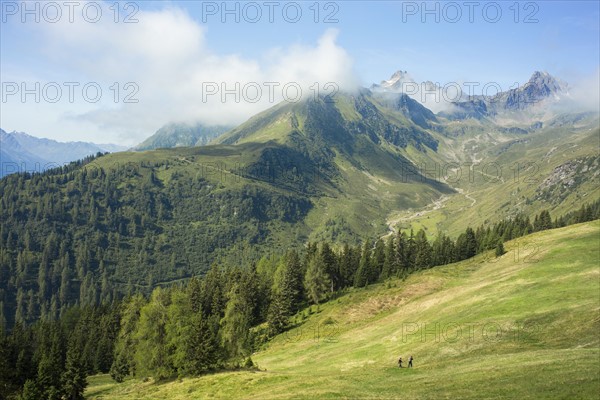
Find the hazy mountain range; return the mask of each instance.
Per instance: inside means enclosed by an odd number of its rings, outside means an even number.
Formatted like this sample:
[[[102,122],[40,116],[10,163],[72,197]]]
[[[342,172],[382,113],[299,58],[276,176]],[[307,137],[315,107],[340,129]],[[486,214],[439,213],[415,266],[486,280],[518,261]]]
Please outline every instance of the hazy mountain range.
[[[399,93],[406,94],[432,108],[437,110],[440,115],[453,119],[506,117],[512,113],[511,117],[523,117],[519,113],[543,110],[547,111],[548,107],[558,103],[564,99],[569,100],[569,88],[567,84],[546,72],[535,71],[526,83],[515,88],[500,91],[493,95],[481,95],[465,93],[459,84],[449,84],[445,87],[431,81],[416,82],[407,71],[397,71],[387,80],[371,85],[371,90],[376,93]],[[500,87],[496,84],[490,82],[488,90],[492,92]],[[486,85],[481,84],[477,89],[481,90]]]
[[[449,120],[484,119],[493,119],[495,123],[506,124],[516,121],[522,123],[526,121],[533,127],[539,127],[540,122],[535,118],[542,118],[535,112],[540,110],[547,111],[549,107],[568,97],[568,85],[545,72],[535,72],[527,83],[519,87],[498,93],[493,96],[469,96],[461,92],[458,101],[451,101],[436,113],[426,107],[438,108],[439,104],[422,103],[422,90],[438,91],[442,88],[437,84],[430,81],[417,83],[407,71],[398,70],[389,79],[371,86],[369,90],[363,90],[384,107],[400,112],[418,128],[429,129],[435,124],[439,125],[439,117]],[[127,147],[111,144],[97,144],[86,142],[70,142],[64,143],[49,139],[37,138],[21,132],[8,133],[1,129],[0,135],[2,169],[0,176],[21,171],[41,171],[101,152],[111,152],[124,151]],[[175,123],[171,122],[162,127],[146,140],[131,149],[137,151],[143,151],[156,149],[207,145],[235,127],[231,126],[208,126],[201,123]],[[234,130],[238,132],[245,129],[246,123]],[[413,130],[414,135],[423,134]],[[402,140],[409,140],[408,136]],[[387,134],[397,135],[391,132]]]
[[[47,169],[59,166],[99,153],[123,151],[126,147],[113,144],[98,144],[87,142],[59,142],[51,139],[39,138],[20,132],[13,131],[8,133],[0,128],[0,162],[1,166],[0,177],[15,172],[41,172]]]

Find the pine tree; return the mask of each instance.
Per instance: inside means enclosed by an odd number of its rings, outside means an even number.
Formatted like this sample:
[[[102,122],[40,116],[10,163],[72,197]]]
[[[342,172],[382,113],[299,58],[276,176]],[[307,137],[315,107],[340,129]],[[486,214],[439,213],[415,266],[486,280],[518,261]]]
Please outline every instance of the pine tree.
[[[267,317],[267,321],[269,333],[270,336],[274,336],[282,332],[287,328],[288,324],[288,310],[286,306],[286,302],[281,294],[274,294],[269,306]]]
[[[340,287],[340,277],[338,273],[338,269],[337,260],[335,255],[330,246],[326,241],[321,246],[319,254],[319,257],[323,265],[323,269],[329,278],[330,288],[330,292],[332,293]]]
[[[5,334],[7,326],[7,322],[4,311],[4,302],[0,300],[0,337],[1,337]]]
[[[395,273],[394,268],[395,270],[394,257],[395,245],[393,236],[389,236],[385,248],[385,258],[381,274],[381,279],[384,280],[390,277]]]
[[[170,377],[173,372],[172,366],[170,363],[170,349],[167,342],[166,327],[168,320],[168,315],[167,308],[170,303],[170,299],[169,292],[158,287],[152,293],[150,301],[141,308],[139,320],[135,336],[137,342],[135,358],[136,362],[136,370],[148,376],[151,376],[158,380]]]
[[[222,345],[231,359],[235,362],[249,354],[251,349],[249,333],[251,316],[251,310],[246,299],[242,294],[240,289],[237,283],[234,283],[228,294],[228,300],[225,309],[224,317],[220,320]]]
[[[15,316],[14,321],[15,319],[15,323],[19,323],[24,324],[25,322],[25,317],[26,313],[25,306],[25,295],[22,288],[20,286],[17,291],[16,301]]]
[[[417,234],[415,238],[415,267],[418,269],[424,269],[429,268],[432,264],[433,259],[432,254],[432,250],[425,233],[423,229],[420,229]]]
[[[324,264],[320,256],[316,255],[310,259],[307,269],[304,281],[304,286],[306,290],[307,296],[312,303],[319,304],[321,300],[323,300],[327,291],[330,287],[331,283],[329,278],[325,271]]]
[[[341,287],[344,288],[350,286],[354,283],[354,276],[357,266],[354,262],[354,257],[353,250],[346,242],[343,247],[342,252],[340,256],[339,268],[340,280]]]
[[[122,383],[129,374],[130,368],[130,361],[125,358],[122,354],[117,354],[114,359],[109,372],[112,379],[118,383]]]
[[[505,249],[502,241],[499,241],[496,246],[495,249],[495,256],[498,257],[499,257],[506,253]]]
[[[410,230],[410,234],[408,237],[406,241],[406,249],[405,256],[407,265],[407,269],[410,270],[414,268],[415,266],[415,260],[416,250],[414,233],[412,229]]]
[[[354,286],[357,287],[363,287],[369,285],[369,275],[371,264],[370,260],[371,258],[371,246],[369,240],[367,239],[364,244],[358,269],[355,275]]]
[[[544,210],[540,213],[539,220],[539,230],[543,230],[552,229],[553,226],[551,216],[548,210]]]
[[[17,400],[38,400],[44,397],[43,396],[36,383],[34,380],[27,380],[24,385],[21,393]]]
[[[281,257],[276,270],[271,291],[273,297],[279,297],[281,309],[285,316],[289,316],[298,309],[303,296],[303,278],[302,267],[298,255],[295,251],[290,251],[283,257]]]
[[[374,252],[370,261],[371,265],[369,269],[369,283],[374,283],[378,280],[381,275],[385,261],[385,245],[383,240],[381,239],[376,241]]]
[[[65,371],[62,376],[62,391],[66,399],[71,400],[83,400],[84,398],[83,394],[87,384],[85,369],[82,364],[80,358],[79,350],[75,342],[71,343],[67,352]]]
[[[68,268],[68,263],[63,268],[61,274],[61,280],[59,296],[60,304],[62,305],[66,305],[68,301],[69,297],[70,289],[70,274]]]
[[[405,233],[399,230],[396,237],[394,255],[394,265],[395,273],[398,274],[405,275],[405,273],[409,267],[409,262],[407,256],[407,238]]]
[[[61,330],[55,322],[46,326],[43,332],[39,332],[43,339],[42,344],[38,349],[41,358],[38,365],[38,369],[36,382],[37,386],[44,394],[43,398],[54,399],[60,398],[61,378],[64,363],[63,354],[63,340]]]
[[[469,227],[468,229],[457,238],[456,245],[456,249],[457,257],[456,261],[458,261],[470,258],[476,255],[477,251],[477,243],[475,235],[473,229]]]
[[[202,314],[199,308],[194,312],[189,287],[187,292],[176,290],[172,293],[172,301],[169,307],[169,321],[166,328],[168,345],[173,349],[171,355],[171,361],[179,376],[188,375],[196,375],[215,367],[217,362],[218,344],[210,329],[208,322]]]

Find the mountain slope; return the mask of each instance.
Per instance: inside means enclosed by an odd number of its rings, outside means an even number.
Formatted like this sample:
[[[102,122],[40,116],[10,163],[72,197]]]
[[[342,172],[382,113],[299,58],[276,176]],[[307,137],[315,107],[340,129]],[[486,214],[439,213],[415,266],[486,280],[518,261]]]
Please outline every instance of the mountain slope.
[[[445,193],[452,193],[451,187],[422,175],[416,165],[424,160],[437,162],[438,139],[429,131],[421,127],[393,108],[385,105],[369,91],[365,90],[359,93],[337,95],[332,103],[325,99],[311,100],[296,104],[281,104],[253,117],[247,122],[218,138],[215,142],[226,144],[257,143],[277,143],[280,147],[278,152],[264,152],[258,162],[262,165],[272,165],[285,171],[293,167],[282,160],[295,159],[286,151],[299,152],[305,159],[295,164],[296,168],[318,171],[319,181],[326,184],[327,188],[316,202],[315,212],[309,215],[309,224],[315,228],[313,238],[335,240],[351,239],[356,236],[351,232],[363,232],[367,229],[384,232],[388,229],[382,216],[389,209],[413,207],[428,200],[433,201]]]
[[[134,147],[134,150],[141,151],[163,148],[167,148],[193,146],[199,146],[208,144],[212,140],[232,127],[218,126],[207,126],[200,123],[195,124],[175,123],[171,123],[162,127],[153,135],[141,143]]]
[[[268,399],[283,398],[399,398],[437,399],[441,397],[477,399],[486,398],[528,399],[549,398],[595,398],[600,381],[600,349],[597,293],[600,289],[598,270],[600,222],[588,223],[537,233],[506,244],[508,253],[498,259],[481,257],[413,274],[405,282],[397,280],[360,290],[354,290],[309,312],[305,309],[299,326],[275,338],[266,348],[252,356],[262,371],[243,371],[222,373],[160,384],[133,379],[121,384],[112,383],[108,376],[91,377],[86,393],[87,399],[222,398]],[[414,369],[398,369],[396,362],[399,355],[406,361],[411,354],[415,357]]]
[[[441,138],[438,154],[447,161],[441,165],[425,164],[440,181],[450,184],[459,193],[446,197],[443,205],[434,203],[425,208],[401,211],[391,217],[394,226],[417,230],[422,227],[434,238],[438,232],[457,234],[469,226],[475,226],[500,219],[513,217],[520,212],[531,216],[545,209],[549,210],[554,218],[580,207],[582,203],[595,201],[598,197],[598,184],[600,180],[600,158],[597,151],[600,139],[599,116],[593,113],[562,114],[533,130],[520,128],[510,130],[477,120],[445,122],[443,124],[446,133],[453,136]],[[465,212],[469,214],[468,220],[463,217]],[[451,173],[449,167],[456,168]],[[446,174],[441,173],[445,166]]]
[[[594,199],[599,162],[593,158],[598,135],[598,115],[564,115],[540,124],[504,127],[487,120],[452,121],[429,113],[415,102],[399,96],[399,103],[387,103],[379,95],[366,90],[352,94],[338,94],[332,103],[325,97],[292,104],[283,102],[219,137],[213,145],[111,154],[39,175],[13,175],[0,180],[0,217],[3,223],[0,233],[0,271],[0,289],[5,289],[2,300],[9,311],[21,300],[20,317],[31,321],[38,315],[57,314],[60,309],[76,302],[82,305],[108,301],[136,290],[148,293],[152,288],[204,273],[213,263],[247,264],[267,253],[280,254],[311,241],[358,243],[367,238],[382,236],[398,228],[424,227],[429,239],[441,232],[455,236],[466,229],[525,212],[530,216],[550,208],[553,218]],[[40,293],[41,303],[24,299],[23,293]],[[426,118],[428,128],[417,125],[416,115]],[[17,315],[11,311],[7,318],[10,325]],[[517,164],[518,180],[512,177]],[[26,302],[34,305],[22,311]]]
[[[0,129],[0,162],[2,166],[2,171],[0,171],[0,177],[1,177],[9,173],[18,172],[23,168],[20,167],[24,164],[29,166],[44,165],[48,163],[48,161],[26,150],[17,139],[16,134],[9,134]]]
[[[310,240],[358,243],[364,238],[385,234],[389,229],[386,219],[390,210],[424,206],[453,190],[449,186],[421,175],[415,165],[416,161],[436,157],[437,140],[427,131],[408,120],[400,113],[382,106],[367,92],[355,96],[341,95],[334,104],[315,98],[301,103],[278,105],[219,138],[222,144],[109,154],[66,167],[35,175],[15,174],[0,180],[0,217],[3,222],[0,234],[0,271],[7,270],[0,277],[1,300],[10,312],[6,318],[10,326],[17,317],[29,322],[39,316],[53,316],[71,304],[89,305],[118,298],[136,290],[149,293],[153,287],[203,274],[213,263],[246,264],[267,253],[283,253],[290,248],[299,248]],[[19,293],[42,293],[25,301]],[[33,305],[22,313],[24,302]]]

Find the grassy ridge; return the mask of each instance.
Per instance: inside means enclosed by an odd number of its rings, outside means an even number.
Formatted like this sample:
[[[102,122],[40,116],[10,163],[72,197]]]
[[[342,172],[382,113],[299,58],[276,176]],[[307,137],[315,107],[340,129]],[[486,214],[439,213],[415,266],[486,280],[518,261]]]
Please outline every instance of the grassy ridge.
[[[405,282],[395,281],[349,292],[322,306],[318,312],[305,315],[304,324],[274,339],[267,348],[252,356],[262,370],[230,372],[158,384],[134,379],[116,385],[106,376],[91,377],[86,394],[88,399],[177,399],[236,398],[259,399],[294,398],[487,398],[594,398],[600,387],[599,289],[599,247],[600,221],[538,233],[506,244],[507,254],[498,259],[485,256],[412,275]],[[396,360],[400,354],[406,360],[411,353],[416,358],[413,370],[396,368]]]

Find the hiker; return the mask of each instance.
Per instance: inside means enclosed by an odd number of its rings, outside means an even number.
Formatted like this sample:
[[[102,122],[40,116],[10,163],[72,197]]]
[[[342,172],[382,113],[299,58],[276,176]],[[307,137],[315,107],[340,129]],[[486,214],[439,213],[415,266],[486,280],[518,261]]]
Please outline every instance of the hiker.
[[[399,368],[403,368],[402,363],[403,362],[401,356],[398,361]]]
[[[413,367],[413,356],[411,355],[409,359],[408,367],[411,368]]]

